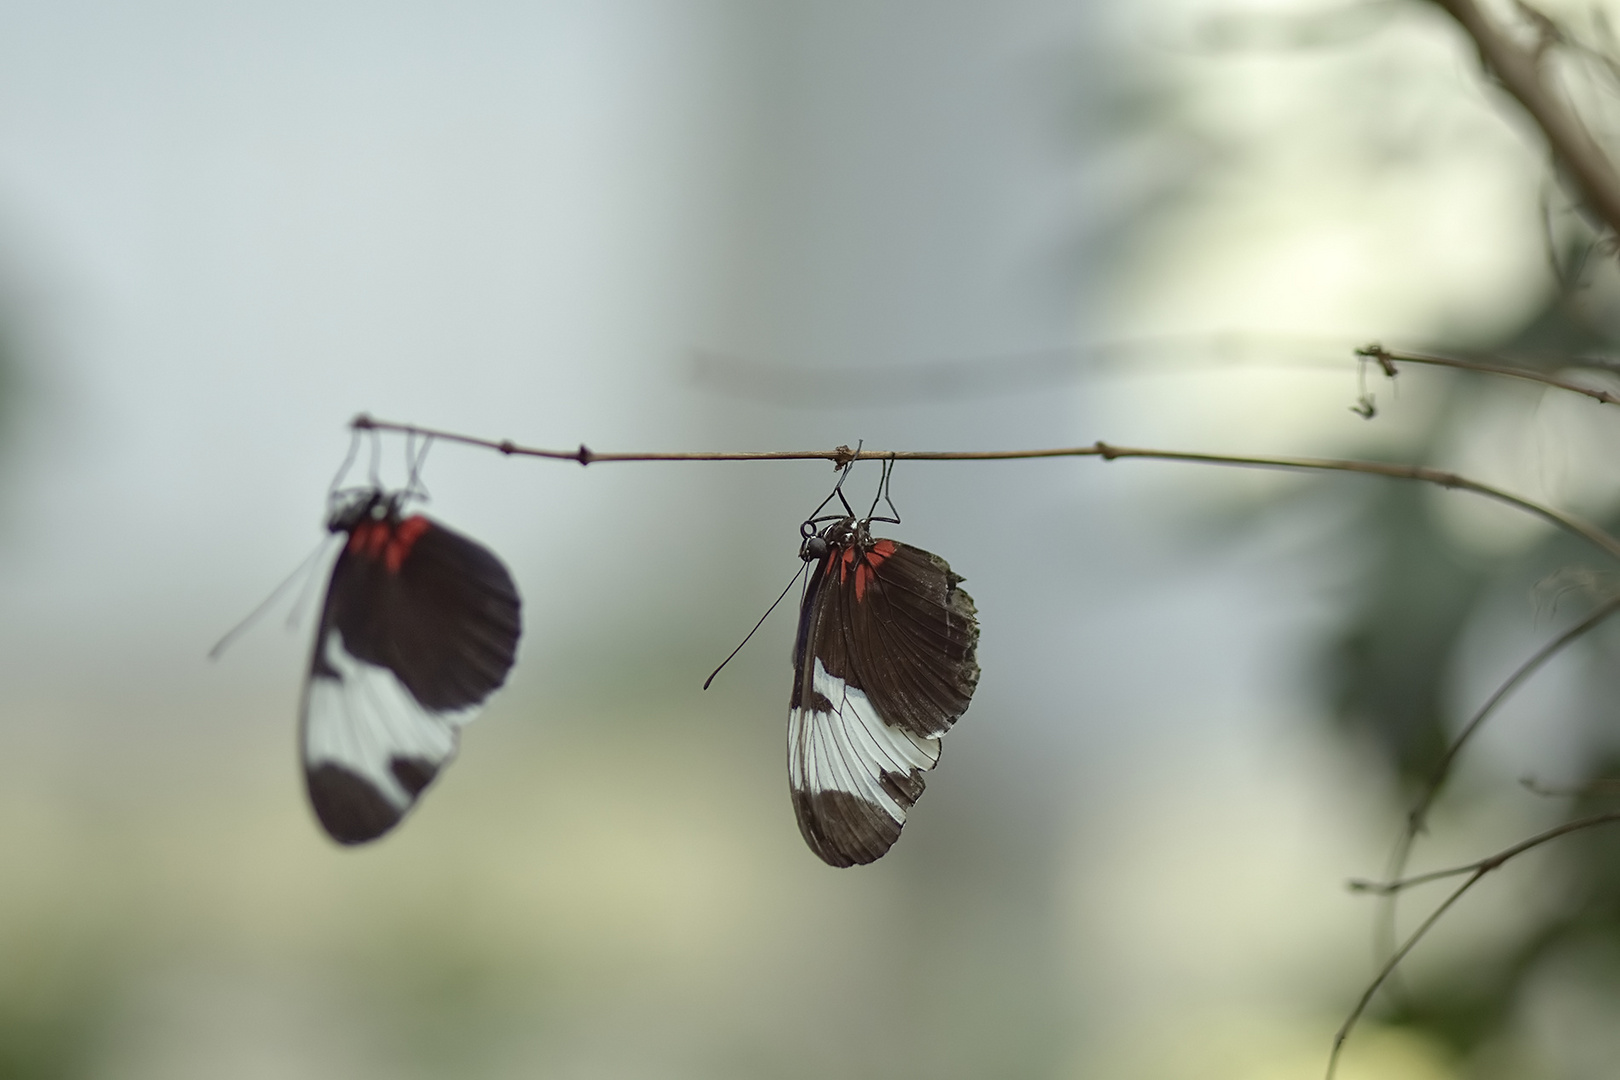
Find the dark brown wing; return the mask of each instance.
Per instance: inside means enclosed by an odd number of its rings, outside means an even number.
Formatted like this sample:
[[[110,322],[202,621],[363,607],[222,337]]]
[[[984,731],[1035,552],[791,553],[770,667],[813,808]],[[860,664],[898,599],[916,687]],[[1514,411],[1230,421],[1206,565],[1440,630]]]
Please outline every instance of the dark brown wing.
[[[404,521],[367,523],[370,533],[351,540],[334,565],[313,652],[301,715],[301,738],[308,791],[318,819],[333,838],[348,845],[374,839],[395,825],[456,751],[458,731],[509,673],[521,628],[519,599],[506,567],[482,545],[421,517]]]
[[[430,711],[455,710],[478,704],[502,685],[514,661],[516,644],[521,631],[520,601],[508,570],[487,548],[437,523],[429,522],[395,569],[383,554],[374,558],[346,549],[335,564],[322,623],[339,631],[346,649],[356,660],[390,669],[423,708]]]
[[[968,708],[980,674],[975,652],[979,633],[975,605],[943,558],[921,549],[891,540],[877,540],[864,561],[869,571],[857,566],[845,574],[850,580],[841,591],[848,631],[848,646],[852,668],[886,722],[921,736],[937,736],[947,731]]]
[[[795,683],[789,722],[789,775],[797,821],[808,846],[828,864],[842,867],[876,861],[897,841],[908,813],[924,789],[924,773],[938,762],[940,736],[966,708],[979,672],[973,655],[978,631],[972,601],[956,586],[960,580],[939,557],[892,541],[879,541],[860,563],[850,550],[836,548],[818,564],[805,595],[795,653]]]

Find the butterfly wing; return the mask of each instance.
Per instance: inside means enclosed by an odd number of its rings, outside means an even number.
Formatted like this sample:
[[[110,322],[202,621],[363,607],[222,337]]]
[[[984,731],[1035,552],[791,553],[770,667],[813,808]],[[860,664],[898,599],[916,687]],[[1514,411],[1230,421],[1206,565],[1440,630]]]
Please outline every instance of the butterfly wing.
[[[941,556],[888,539],[879,539],[860,561],[846,556],[840,566],[853,666],[861,673],[874,704],[887,723],[922,737],[936,737],[947,731],[968,708],[980,674],[975,654],[979,631],[973,599],[958,586],[962,580]]]
[[[941,736],[966,709],[979,675],[975,655],[978,630],[973,604],[943,559],[911,546],[881,539],[861,558],[853,548],[835,548],[817,565],[805,594],[795,652],[795,684],[789,719],[789,775],[796,816],[807,846],[830,865],[842,867],[876,861],[897,841],[908,813],[924,789],[924,773],[938,763]]]
[[[486,698],[503,683],[512,664],[521,627],[519,598],[509,572],[487,548],[424,517],[366,522],[355,529],[333,567],[315,643],[301,711],[301,740],[308,792],[320,824],[341,844],[358,844],[382,835],[397,823],[455,753],[459,728],[473,717]]]

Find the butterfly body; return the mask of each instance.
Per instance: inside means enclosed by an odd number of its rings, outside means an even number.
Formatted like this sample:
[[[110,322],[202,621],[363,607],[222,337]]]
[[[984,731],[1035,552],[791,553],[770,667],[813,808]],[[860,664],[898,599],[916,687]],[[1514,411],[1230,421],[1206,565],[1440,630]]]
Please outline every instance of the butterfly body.
[[[943,558],[908,544],[870,536],[868,520],[845,517],[806,537],[800,555],[814,565],[803,599],[793,659],[795,678],[789,718],[789,779],[798,825],[807,844],[822,860],[839,867],[875,862],[893,845],[925,784],[923,775],[939,761],[940,738],[968,708],[980,672],[975,658],[978,630],[975,605]]]
[[[372,490],[357,492],[333,511],[327,528],[347,537],[332,569],[306,681],[300,720],[303,760],[311,803],[324,829],[341,844],[358,844],[376,838],[397,824],[456,751],[459,729],[507,678],[521,631],[520,601],[509,572],[487,548],[426,517],[401,514],[401,494]]]

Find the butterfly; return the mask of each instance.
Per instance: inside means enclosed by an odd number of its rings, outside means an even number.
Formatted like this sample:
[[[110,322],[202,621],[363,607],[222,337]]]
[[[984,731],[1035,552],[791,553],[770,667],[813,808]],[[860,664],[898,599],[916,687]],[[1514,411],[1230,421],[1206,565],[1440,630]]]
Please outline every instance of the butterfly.
[[[319,822],[335,841],[350,846],[375,839],[397,825],[456,752],[459,731],[509,675],[521,631],[520,600],[509,571],[488,548],[424,516],[404,514],[403,506],[414,493],[371,486],[334,495],[327,529],[346,538],[330,574],[303,692],[300,719],[301,752],[309,798]]]
[[[788,726],[790,792],[799,828],[810,849],[830,866],[843,867],[874,862],[893,846],[925,785],[923,775],[939,762],[941,737],[968,708],[980,674],[975,653],[979,633],[975,605],[944,558],[907,544],[870,535],[871,522],[898,518],[857,517],[844,502],[845,514],[806,521],[799,556],[813,567],[803,596],[793,657],[794,679]]]

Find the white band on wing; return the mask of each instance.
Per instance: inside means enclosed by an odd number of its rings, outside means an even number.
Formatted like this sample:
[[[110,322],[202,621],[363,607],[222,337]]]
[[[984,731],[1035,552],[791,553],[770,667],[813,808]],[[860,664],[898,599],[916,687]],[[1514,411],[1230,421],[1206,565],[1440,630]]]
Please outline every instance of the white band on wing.
[[[813,690],[832,705],[832,711],[792,709],[789,716],[790,784],[795,790],[817,793],[835,789],[882,808],[894,821],[904,823],[907,809],[899,804],[882,783],[883,774],[907,775],[932,769],[939,759],[939,739],[920,737],[885,723],[863,690],[848,686],[843,680],[828,673],[819,657],[814,659]]]
[[[393,765],[395,758],[428,762],[435,770],[456,753],[457,730],[477,713],[479,707],[435,714],[425,711],[390,669],[355,659],[343,646],[340,631],[331,629],[322,645],[324,662],[337,676],[315,674],[309,680],[304,714],[303,747],[306,769],[333,763],[365,780],[402,813],[416,798],[398,780]]]

